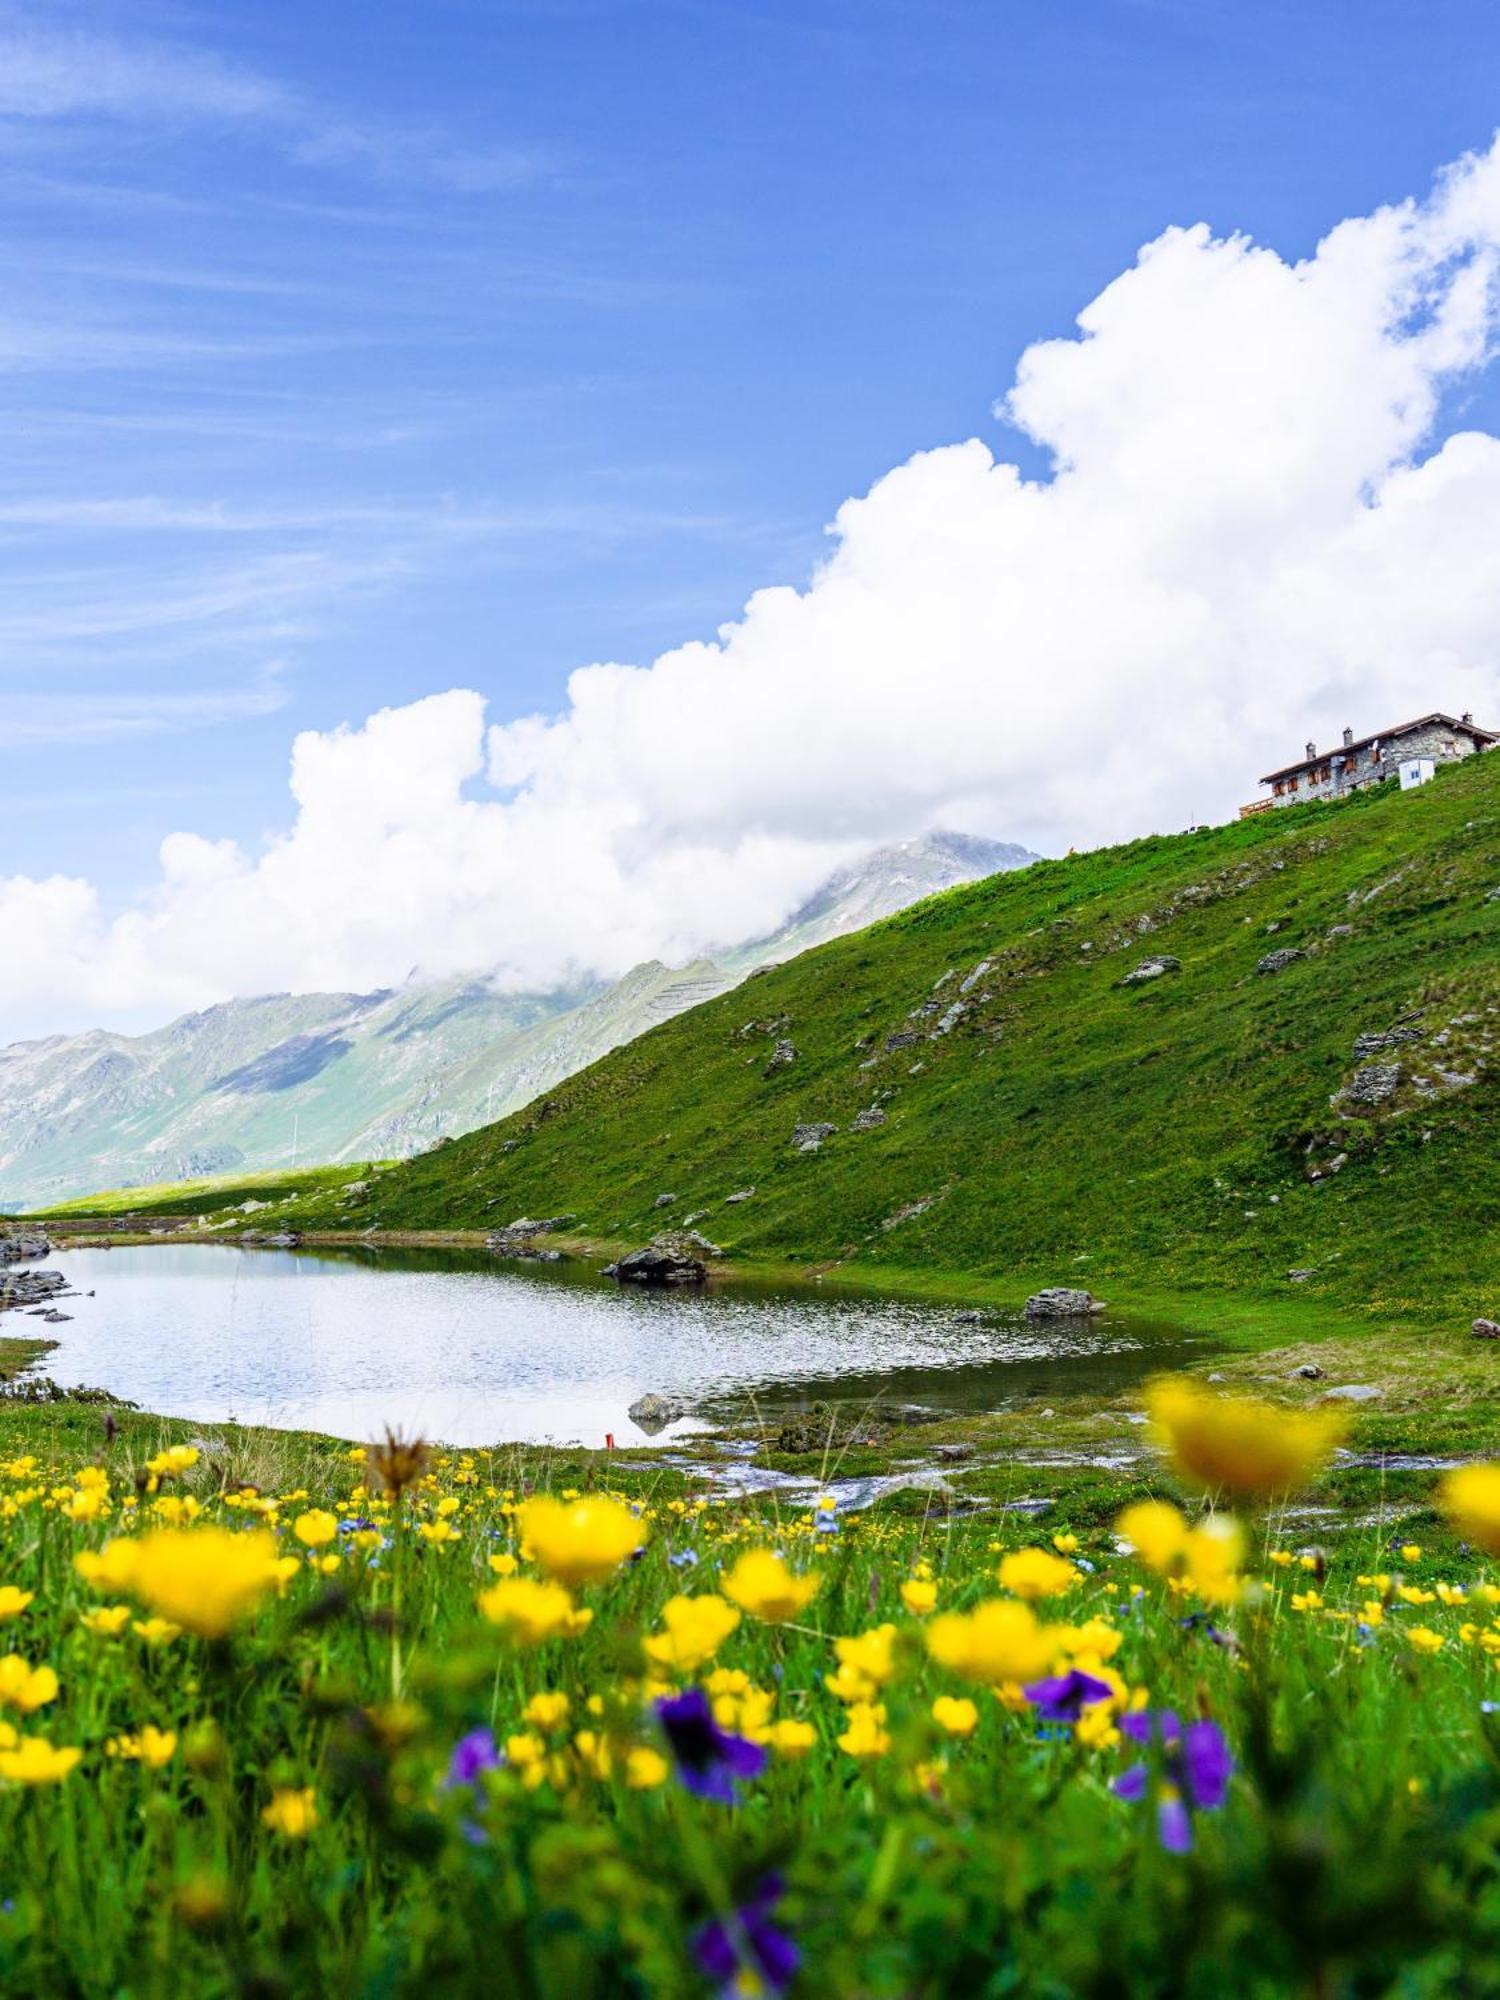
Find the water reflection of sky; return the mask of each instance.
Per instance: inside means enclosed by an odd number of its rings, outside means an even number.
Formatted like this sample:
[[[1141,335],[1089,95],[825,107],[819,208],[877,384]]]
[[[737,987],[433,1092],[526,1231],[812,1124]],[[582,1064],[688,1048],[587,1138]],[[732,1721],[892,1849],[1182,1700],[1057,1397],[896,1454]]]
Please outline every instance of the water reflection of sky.
[[[646,1390],[693,1399],[714,1416],[784,1412],[826,1397],[849,1403],[896,1399],[957,1411],[998,1407],[1020,1398],[1120,1388],[1166,1362],[1183,1335],[1168,1325],[1107,1319],[1077,1327],[956,1323],[953,1307],[857,1296],[734,1286],[668,1295],[618,1287],[580,1266],[527,1272],[472,1252],[298,1252],[166,1244],[132,1249],[61,1250],[54,1260],[82,1296],[63,1303],[72,1323],[52,1328],[17,1318],[5,1330],[47,1332],[60,1342],[45,1366],[60,1382],[100,1384],[150,1409],[210,1422],[232,1418],[368,1437],[389,1423],[461,1444],[528,1439],[642,1442],[626,1410]]]

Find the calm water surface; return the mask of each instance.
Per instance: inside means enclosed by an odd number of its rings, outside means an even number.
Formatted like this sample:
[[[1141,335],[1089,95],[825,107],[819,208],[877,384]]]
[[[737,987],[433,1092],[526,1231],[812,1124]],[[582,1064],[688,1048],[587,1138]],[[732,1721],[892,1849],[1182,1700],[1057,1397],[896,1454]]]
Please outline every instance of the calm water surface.
[[[977,1411],[1084,1389],[1114,1391],[1166,1364],[1189,1336],[1174,1326],[1109,1316],[1082,1327],[1044,1329],[988,1316],[981,1326],[955,1324],[953,1306],[734,1284],[687,1296],[622,1289],[584,1265],[519,1269],[479,1253],[411,1250],[293,1251],[165,1244],[105,1250],[57,1249],[51,1261],[82,1294],[61,1303],[72,1323],[51,1327],[17,1314],[3,1330],[46,1333],[60,1344],[42,1365],[61,1383],[101,1385],[150,1409],[209,1422],[232,1418],[368,1438],[388,1422],[460,1445],[525,1440],[643,1443],[626,1410],[646,1390],[692,1398],[701,1414],[656,1434],[657,1442],[752,1408],[780,1415],[821,1397],[850,1404],[890,1398],[952,1412]]]

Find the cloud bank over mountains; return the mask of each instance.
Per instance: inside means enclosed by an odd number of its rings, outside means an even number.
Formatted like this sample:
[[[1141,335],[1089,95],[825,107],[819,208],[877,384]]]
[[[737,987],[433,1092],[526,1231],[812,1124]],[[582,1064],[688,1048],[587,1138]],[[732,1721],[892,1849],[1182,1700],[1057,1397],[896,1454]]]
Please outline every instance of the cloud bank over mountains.
[[[109,913],[85,879],[0,878],[0,1026],[170,1011],[243,992],[388,985],[418,966],[434,974],[494,964],[514,986],[543,987],[580,972],[612,977],[646,956],[673,958],[767,929],[854,849],[941,823],[1059,849],[1227,815],[1306,737],[1380,726],[1434,705],[1500,716],[1500,439],[1457,423],[1461,399],[1492,361],[1500,302],[1500,142],[1443,173],[1430,196],[1340,223],[1303,263],[1203,226],[1167,229],[1079,315],[1077,335],[1030,347],[998,412],[1052,459],[1050,476],[1030,479],[975,439],[921,453],[838,510],[829,557],[805,589],[761,590],[713,643],[681,646],[644,667],[600,663],[573,673],[562,714],[487,724],[481,695],[457,689],[293,745],[291,825],[259,854],[189,831],[163,842],[160,879],[133,909]]]

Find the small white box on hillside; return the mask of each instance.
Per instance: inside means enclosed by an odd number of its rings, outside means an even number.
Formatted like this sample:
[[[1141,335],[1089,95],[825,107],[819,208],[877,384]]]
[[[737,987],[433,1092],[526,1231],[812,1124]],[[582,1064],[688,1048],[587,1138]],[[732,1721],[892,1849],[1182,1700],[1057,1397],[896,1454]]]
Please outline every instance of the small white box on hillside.
[[[1400,785],[1404,791],[1433,780],[1435,773],[1435,761],[1429,758],[1420,758],[1404,761],[1399,766]]]

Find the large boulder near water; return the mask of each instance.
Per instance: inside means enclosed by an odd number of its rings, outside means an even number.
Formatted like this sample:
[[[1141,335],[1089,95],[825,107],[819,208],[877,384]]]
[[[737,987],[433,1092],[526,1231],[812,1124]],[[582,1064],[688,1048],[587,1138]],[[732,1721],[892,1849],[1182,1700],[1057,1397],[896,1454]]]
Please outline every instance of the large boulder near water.
[[[708,1266],[699,1258],[663,1244],[654,1243],[629,1253],[607,1268],[606,1275],[612,1275],[618,1282],[649,1286],[675,1286],[698,1285],[707,1281]]]
[[[50,1251],[50,1241],[43,1232],[31,1230],[0,1233],[0,1264],[34,1261],[46,1257]]]
[[[1103,1302],[1097,1301],[1085,1288],[1049,1287],[1028,1298],[1024,1309],[1027,1319],[1077,1318],[1096,1314],[1104,1310]]]
[[[649,1435],[657,1433],[671,1423],[689,1414],[692,1406],[683,1399],[654,1392],[646,1392],[629,1406],[627,1413],[630,1420]]]

